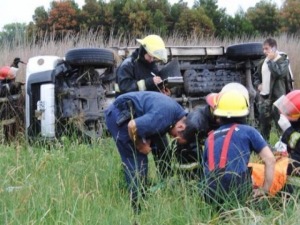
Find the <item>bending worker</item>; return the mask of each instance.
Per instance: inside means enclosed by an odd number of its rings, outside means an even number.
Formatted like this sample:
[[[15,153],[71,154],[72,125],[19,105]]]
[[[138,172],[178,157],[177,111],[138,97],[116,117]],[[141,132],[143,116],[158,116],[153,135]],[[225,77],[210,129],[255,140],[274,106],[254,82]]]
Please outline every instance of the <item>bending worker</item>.
[[[155,92],[133,92],[120,95],[110,107],[106,110],[105,114],[106,124],[116,143],[124,168],[126,180],[130,191],[131,202],[134,210],[137,214],[140,210],[138,202],[138,197],[141,190],[147,182],[148,164],[147,154],[151,151],[152,145],[152,141],[158,136],[164,136],[168,131],[171,136],[176,138],[181,143],[185,141],[182,138],[182,133],[186,127],[184,122],[186,113],[180,105],[171,98],[163,94]]]
[[[115,86],[116,96],[126,93],[136,91],[152,91],[161,92],[170,96],[169,90],[159,85],[164,82],[162,82],[156,62],[161,61],[165,63],[167,62],[167,52],[164,41],[157,35],[149,35],[142,39],[136,39],[141,44],[139,48],[134,51],[131,56],[125,59],[117,69],[116,74],[116,82]],[[166,136],[158,136],[156,140],[152,139],[152,151],[156,165],[160,173],[161,178],[164,178],[170,174],[171,174],[171,161],[172,155],[170,151],[168,151],[168,140]]]

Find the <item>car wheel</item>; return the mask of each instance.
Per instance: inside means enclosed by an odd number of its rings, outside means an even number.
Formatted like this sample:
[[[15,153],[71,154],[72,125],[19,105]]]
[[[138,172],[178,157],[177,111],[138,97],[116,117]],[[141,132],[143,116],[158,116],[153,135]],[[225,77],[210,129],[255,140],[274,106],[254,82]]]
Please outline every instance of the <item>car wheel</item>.
[[[65,61],[72,66],[91,66],[97,68],[105,68],[110,67],[114,65],[114,56],[113,52],[107,49],[97,48],[79,48],[77,49],[72,49],[67,52],[65,56]]]
[[[226,48],[226,54],[229,59],[236,60],[240,60],[251,59],[253,60],[262,58],[264,55],[262,45],[262,43],[258,43],[254,42],[252,43],[248,43],[232,45]]]

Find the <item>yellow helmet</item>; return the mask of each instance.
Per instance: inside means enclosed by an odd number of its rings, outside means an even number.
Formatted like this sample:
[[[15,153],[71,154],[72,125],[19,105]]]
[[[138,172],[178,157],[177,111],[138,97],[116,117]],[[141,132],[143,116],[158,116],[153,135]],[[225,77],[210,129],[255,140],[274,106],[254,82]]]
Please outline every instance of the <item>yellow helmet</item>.
[[[167,51],[165,47],[165,44],[161,37],[157,35],[149,35],[142,39],[137,39],[137,43],[138,41],[145,49],[149,55],[163,61],[165,64],[167,61]]]
[[[237,117],[243,117],[249,114],[249,109],[248,107],[246,98],[239,91],[233,90],[231,91],[227,91],[219,94],[218,99],[215,110],[214,111],[214,115],[222,117],[228,117],[226,118]]]
[[[232,82],[227,84],[222,88],[221,93],[233,90],[235,90],[241,93],[246,99],[248,107],[249,107],[250,103],[249,105],[249,93],[246,87],[239,83],[235,82]]]

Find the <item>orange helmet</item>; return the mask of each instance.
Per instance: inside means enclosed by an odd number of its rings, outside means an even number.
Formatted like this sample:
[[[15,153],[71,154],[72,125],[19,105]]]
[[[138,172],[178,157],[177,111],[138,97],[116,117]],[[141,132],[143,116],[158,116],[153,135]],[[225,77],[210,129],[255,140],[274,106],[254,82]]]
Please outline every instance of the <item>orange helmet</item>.
[[[220,94],[216,93],[211,93],[206,96],[206,101],[209,106],[213,108],[215,108],[216,104],[217,104],[218,96]]]
[[[292,91],[286,95],[281,96],[279,99],[274,102],[274,105],[277,107],[281,114],[282,114],[287,117],[290,121],[297,121],[300,117],[300,90],[295,90],[293,91]]]

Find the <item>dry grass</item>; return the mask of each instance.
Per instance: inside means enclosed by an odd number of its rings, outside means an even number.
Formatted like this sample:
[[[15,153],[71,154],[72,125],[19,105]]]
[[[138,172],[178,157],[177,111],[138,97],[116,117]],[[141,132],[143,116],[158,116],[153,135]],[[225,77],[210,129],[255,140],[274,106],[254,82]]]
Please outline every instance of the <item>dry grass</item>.
[[[135,37],[130,40],[126,39],[121,36],[117,38],[109,38],[108,40],[104,40],[104,38],[101,34],[97,35],[90,33],[82,33],[77,35],[70,35],[61,41],[55,41],[53,37],[46,41],[40,41],[39,44],[33,44],[27,43],[24,40],[18,41],[11,45],[5,43],[1,48],[1,52],[0,65],[9,65],[14,57],[18,56],[26,62],[31,57],[38,55],[55,55],[63,57],[68,50],[72,48],[89,47],[113,47],[136,46]],[[192,36],[189,38],[184,38],[177,34],[175,34],[166,38],[165,39],[166,44],[170,46],[222,46],[226,47],[233,44],[249,42],[262,42],[266,37],[247,38],[247,37],[232,39],[234,40],[219,40],[213,37],[204,37]],[[300,64],[297,63],[298,50],[300,49],[300,39],[297,37],[293,37],[282,34],[282,36],[276,37],[278,44],[280,50],[285,52],[289,55],[294,76],[298,87],[300,84],[300,79],[298,74],[300,74]],[[22,65],[19,79],[24,82],[25,72],[25,66]]]

